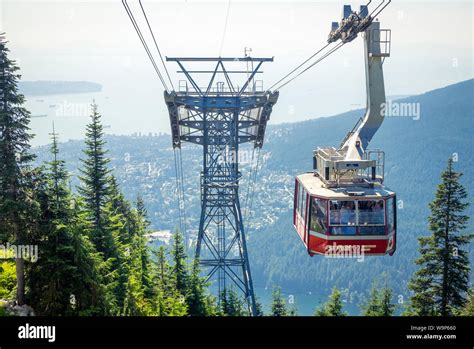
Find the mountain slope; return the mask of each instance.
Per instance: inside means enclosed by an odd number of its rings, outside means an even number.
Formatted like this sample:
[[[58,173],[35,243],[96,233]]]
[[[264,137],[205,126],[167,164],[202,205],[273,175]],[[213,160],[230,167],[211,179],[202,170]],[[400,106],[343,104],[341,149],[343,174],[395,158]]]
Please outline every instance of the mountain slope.
[[[398,294],[407,296],[406,282],[415,269],[413,262],[417,255],[417,237],[427,234],[428,203],[433,199],[436,186],[439,182],[440,172],[446,165],[448,157],[457,154],[456,169],[464,172],[463,183],[473,197],[474,193],[472,152],[474,143],[472,136],[474,129],[473,111],[474,80],[468,80],[454,85],[397,101],[399,103],[419,103],[421,113],[419,120],[404,116],[388,116],[369,147],[383,149],[386,154],[386,184],[397,193],[397,198],[403,206],[398,211],[398,249],[393,257],[371,257],[360,263],[353,260],[327,260],[323,258],[304,256],[304,248],[291,226],[291,212],[284,214],[273,230],[267,232],[250,246],[252,252],[264,250],[269,259],[255,258],[258,262],[253,262],[253,271],[261,273],[256,277],[299,290],[327,289],[334,284],[357,291],[364,290],[384,272],[388,281]],[[271,129],[266,148],[272,155],[266,164],[267,168],[293,174],[311,169],[311,152],[316,146],[337,145],[363,112],[359,110],[328,118],[277,126]],[[472,217],[473,207],[468,211]]]
[[[373,282],[386,280],[395,290],[395,294],[407,299],[409,294],[405,284],[415,270],[414,260],[417,256],[417,237],[427,234],[428,203],[432,200],[442,170],[446,165],[448,157],[457,154],[456,170],[464,172],[463,183],[472,197],[474,196],[472,152],[474,148],[473,136],[474,130],[473,110],[474,80],[469,80],[457,84],[400,100],[396,103],[418,103],[421,112],[419,120],[406,116],[388,116],[369,147],[383,149],[386,154],[386,184],[395,191],[403,207],[398,210],[398,249],[393,257],[369,257],[363,261],[326,259],[322,257],[309,257],[292,226],[292,194],[295,175],[312,169],[312,150],[319,146],[337,146],[364,111],[357,110],[331,117],[301,122],[269,126],[264,147],[252,212],[244,217],[249,237],[249,252],[254,281],[257,286],[281,285],[285,292],[307,292],[327,294],[333,285],[346,288],[348,299],[356,303],[361,301]],[[145,137],[107,136],[107,140],[114,171],[127,197],[133,200],[139,191],[143,194],[154,229],[174,229],[178,220],[174,178],[173,155],[169,136]],[[201,148],[186,145],[183,150],[188,225],[192,233],[196,233],[199,214],[199,181]],[[61,155],[66,161],[71,172],[76,175],[83,144],[77,141],[71,141],[61,145]],[[245,207],[246,188],[249,164],[243,162],[241,169],[243,173],[241,201]],[[48,159],[47,147],[37,148],[38,162]],[[243,147],[247,160],[251,157],[249,147]],[[467,213],[473,217],[473,206]]]

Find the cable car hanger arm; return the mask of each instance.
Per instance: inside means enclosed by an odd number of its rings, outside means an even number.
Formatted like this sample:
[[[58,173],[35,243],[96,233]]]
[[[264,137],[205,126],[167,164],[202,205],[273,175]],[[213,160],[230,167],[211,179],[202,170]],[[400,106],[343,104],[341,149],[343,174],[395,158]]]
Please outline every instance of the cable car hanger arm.
[[[358,121],[353,129],[346,136],[339,148],[345,154],[346,160],[353,159],[362,159],[365,152],[370,142],[384,120],[384,108],[386,101],[383,71],[383,62],[385,58],[390,56],[390,31],[380,29],[380,22],[372,22],[364,33],[364,55],[366,87],[366,110],[363,118]]]

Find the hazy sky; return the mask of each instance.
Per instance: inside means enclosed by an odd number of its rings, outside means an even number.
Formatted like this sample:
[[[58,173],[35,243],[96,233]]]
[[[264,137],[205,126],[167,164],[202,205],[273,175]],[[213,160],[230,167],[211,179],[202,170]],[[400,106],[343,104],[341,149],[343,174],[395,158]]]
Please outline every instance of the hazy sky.
[[[130,100],[123,100],[123,104],[139,104],[156,95],[156,100],[149,108],[157,130],[165,131],[169,128],[167,113],[162,97],[162,88],[128,19],[120,1],[16,1],[0,0],[0,29],[6,33],[12,55],[20,64],[24,80],[86,80],[99,82],[108,90],[130,91]],[[394,0],[380,16],[381,27],[392,29],[392,56],[384,62],[386,91],[388,95],[416,94],[473,77],[473,2],[439,1],[412,2]],[[232,0],[230,7],[227,28],[222,51],[222,56],[243,56],[244,47],[251,47],[253,56],[275,57],[275,61],[264,66],[263,78],[267,87],[322,46],[326,41],[331,22],[340,20],[343,3],[349,3],[357,7],[363,2],[315,1],[244,1]],[[280,99],[274,111],[271,122],[278,123],[331,115],[364,106],[365,100],[365,89],[362,40],[358,38],[280,91]],[[162,51],[166,56],[218,56],[221,45],[228,1],[143,1]],[[176,85],[179,78],[174,64],[168,66]],[[128,0],[136,15],[141,18],[136,0]]]

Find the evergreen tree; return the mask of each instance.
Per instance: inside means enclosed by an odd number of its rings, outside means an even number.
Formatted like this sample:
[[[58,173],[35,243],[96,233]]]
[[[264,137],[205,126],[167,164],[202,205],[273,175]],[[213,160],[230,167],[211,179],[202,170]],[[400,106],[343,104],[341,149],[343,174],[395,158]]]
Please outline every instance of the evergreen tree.
[[[148,212],[145,206],[145,204],[142,197],[140,193],[137,194],[136,204],[136,208],[140,216],[141,217],[142,217],[144,227],[148,228],[151,223],[148,218]]]
[[[435,199],[429,205],[431,212],[429,219],[429,228],[432,233],[431,236],[419,238],[421,257],[415,261],[421,268],[415,274],[409,285],[410,289],[416,293],[411,299],[410,312],[417,315],[429,315],[434,314],[444,316],[451,315],[464,306],[469,288],[469,280],[470,270],[468,254],[463,248],[474,235],[461,233],[466,228],[469,217],[462,213],[468,206],[466,189],[458,182],[463,174],[453,171],[453,161],[449,158],[447,167],[442,174],[442,183],[438,186]]]
[[[227,289],[225,289],[218,295],[219,297],[220,315],[225,316],[227,316],[230,312],[229,310],[230,308],[227,297]]]
[[[109,186],[108,201],[105,206],[104,211],[108,221],[106,229],[113,238],[112,262],[112,268],[115,272],[115,286],[114,290],[120,315],[145,315],[151,311],[151,305],[152,287],[150,277],[150,254],[146,236],[147,228],[146,217],[142,216],[147,211],[132,208],[120,190],[115,178],[112,174],[109,178]]]
[[[287,316],[288,314],[288,310],[284,300],[281,294],[281,288],[279,287],[275,287],[272,292],[272,296],[271,315],[274,316]]]
[[[153,278],[152,278],[155,288],[159,288],[165,292],[171,291],[173,288],[175,283],[173,279],[172,268],[167,259],[166,254],[166,250],[164,246],[160,246],[157,250],[152,250],[152,254],[154,255],[154,267]]]
[[[157,250],[153,250],[152,252],[155,257],[151,274],[152,288],[152,314],[160,316],[182,316],[187,315],[187,305],[184,296],[175,288],[175,279],[173,273],[173,269],[166,259],[166,249],[162,246]]]
[[[109,253],[109,257],[106,261],[110,265],[110,269],[107,275],[107,284],[114,295],[117,307],[115,311],[118,315],[122,315],[124,310],[124,305],[127,289],[127,287],[136,286],[129,284],[129,279],[134,259],[132,255],[132,242],[125,243],[122,241],[122,237],[127,229],[122,215],[113,211],[110,201],[103,210],[107,219],[106,234],[112,237],[112,242]]]
[[[221,313],[225,316],[229,316],[233,317],[238,316],[243,316],[247,314],[244,309],[244,305],[242,301],[232,286],[231,288],[223,290],[220,296],[220,301]]]
[[[20,78],[19,69],[15,62],[8,58],[8,49],[4,40],[0,40],[0,143],[0,238],[4,241],[9,241],[17,245],[27,245],[32,227],[28,221],[36,214],[37,206],[32,197],[33,173],[31,163],[34,157],[30,152],[30,142],[33,136],[29,132],[30,113],[22,106],[26,100],[18,91],[17,85]],[[25,269],[24,258],[15,258],[17,283],[16,292],[17,301],[21,306],[25,301]]]
[[[107,202],[104,206],[105,217],[110,220],[111,217],[116,216],[115,228],[105,227],[110,229],[110,234],[112,234],[115,230],[120,243],[124,245],[129,245],[131,242],[138,229],[137,222],[133,220],[130,203],[127,202],[117,183],[115,176],[109,174],[108,179],[108,192],[106,198]]]
[[[132,315],[144,315],[152,312],[152,301],[151,263],[149,256],[149,249],[147,245],[147,240],[145,236],[145,232],[142,218],[136,210],[131,210],[129,219],[130,223],[133,227],[132,235],[132,240],[130,245],[130,249],[128,253],[130,262],[128,264],[131,268],[129,271],[129,289],[130,287],[130,277],[135,281],[135,294],[134,298],[136,305],[137,312]]]
[[[86,212],[88,213],[88,218],[93,224],[91,233],[91,240],[95,244],[97,251],[104,254],[105,260],[111,256],[113,247],[113,239],[107,229],[107,218],[104,214],[104,207],[108,199],[110,179],[109,176],[110,171],[107,166],[110,161],[106,156],[107,151],[104,149],[105,143],[103,129],[101,122],[101,115],[99,114],[97,104],[93,103],[92,108],[91,120],[86,129],[86,148],[83,152],[86,157],[82,162],[83,168],[79,169],[82,175],[78,177],[81,181],[81,185],[78,190],[84,200]]]
[[[377,286],[374,286],[371,291],[368,302],[363,308],[363,316],[392,316],[395,310],[395,305],[391,302],[392,296],[392,291],[389,287],[385,287],[380,291],[378,291]]]
[[[435,305],[433,301],[433,293],[431,287],[432,287],[434,278],[430,271],[426,269],[421,269],[416,272],[416,279],[411,280],[408,285],[409,289],[413,291],[413,296],[411,296],[407,311],[404,312],[404,315],[413,316],[435,316],[436,312]],[[420,247],[426,250],[426,245],[427,241],[419,239]]]
[[[378,290],[376,286],[373,286],[371,290],[367,304],[366,304],[362,307],[363,309],[363,316],[380,316],[379,310],[380,300],[380,296]]]
[[[146,298],[150,298],[152,295],[151,268],[152,268],[151,261],[151,252],[148,246],[148,240],[146,235],[149,233],[149,228],[150,222],[148,219],[148,213],[146,209],[143,201],[140,195],[137,196],[136,208],[134,212],[134,216],[137,223],[137,234],[140,240],[140,246],[137,252],[141,261],[141,268],[142,272],[141,277],[141,281],[144,288],[144,294]]]
[[[70,224],[73,219],[71,207],[71,195],[68,185],[68,177],[64,161],[58,159],[58,149],[57,138],[53,128],[51,151],[52,155],[52,161],[46,163],[48,167],[44,171],[44,176],[37,179],[35,187],[36,197],[40,205],[40,216],[35,234],[35,239],[39,245],[39,257],[37,263],[32,263],[28,269],[28,298],[35,306],[36,313],[43,315],[64,315],[70,311],[70,295],[73,293],[71,275],[76,269],[73,257],[74,252]]]
[[[206,285],[203,279],[199,275],[199,266],[197,262],[192,264],[192,268],[187,262],[186,250],[183,239],[183,235],[178,231],[174,235],[173,243],[171,249],[171,255],[173,263],[172,270],[174,286],[179,293],[184,297],[187,307],[188,314],[192,316],[209,316],[215,314],[216,312],[214,301],[210,295],[206,294]]]
[[[390,288],[386,287],[382,290],[380,305],[381,315],[382,316],[393,316],[394,313],[396,308],[396,305],[392,303],[392,300],[393,292]]]
[[[256,296],[256,315],[257,317],[261,317],[264,316],[263,306],[262,304]]]
[[[471,289],[467,298],[467,300],[464,307],[458,311],[457,315],[462,316],[474,316],[474,289]]]
[[[320,307],[315,311],[315,315],[320,316],[345,316],[348,314],[343,311],[343,304],[341,298],[341,292],[335,287],[334,287],[328,301]]]
[[[141,260],[137,257],[136,253],[132,253],[129,258],[130,268],[128,272],[127,282],[123,307],[123,315],[134,316],[143,316],[151,313],[151,308],[145,298],[144,289],[142,282]],[[132,248],[137,245],[133,242]]]
[[[116,311],[120,315],[126,314],[131,316],[137,309],[138,305],[132,304],[140,292],[141,288],[136,274],[140,275],[142,269],[136,270],[137,266],[136,262],[135,251],[134,236],[136,228],[132,216],[130,204],[126,201],[117,184],[115,177],[109,176],[107,199],[107,203],[103,206],[104,223],[103,227],[104,235],[111,237],[111,243],[109,247],[108,256],[110,262],[112,274],[110,274],[109,283],[111,288],[115,296],[117,307]],[[127,306],[124,302],[128,302]]]
[[[95,307],[100,311],[104,311],[103,315],[118,315],[122,314],[128,278],[128,268],[123,253],[127,250],[127,246],[122,243],[124,236],[128,239],[127,228],[123,218],[123,212],[114,206],[117,202],[115,196],[120,194],[112,191],[110,171],[107,166],[110,161],[106,156],[105,143],[103,129],[101,122],[101,116],[98,111],[98,106],[93,102],[90,122],[86,128],[86,148],[83,152],[87,157],[81,161],[83,166],[80,170],[79,178],[82,184],[78,187],[78,191],[81,196],[82,209],[85,217],[89,223],[86,231],[98,254],[97,257],[101,259],[99,266],[101,273],[101,288],[104,306]]]
[[[109,273],[110,267],[103,259],[101,254],[97,252],[94,245],[90,240],[89,235],[84,233],[90,230],[91,223],[88,219],[87,215],[81,207],[83,204],[79,198],[75,198],[74,205],[76,213],[74,219],[71,223],[72,233],[73,257],[76,268],[71,275],[72,282],[71,287],[73,291],[70,296],[70,302],[72,309],[72,313],[82,316],[105,315],[111,315],[115,313],[110,310],[116,308],[115,300],[110,295],[110,291],[105,282],[107,273]]]
[[[186,300],[188,305],[188,309],[189,315],[194,316],[211,316],[216,314],[214,302],[210,295],[206,294],[206,284],[204,279],[198,275],[200,274],[199,266],[199,262],[195,261],[193,266],[189,284],[189,292]]]
[[[189,274],[187,264],[187,257],[184,243],[182,234],[178,231],[175,232],[173,241],[171,253],[173,262],[173,272],[175,280],[175,284],[178,291],[179,291],[185,298],[189,289]]]

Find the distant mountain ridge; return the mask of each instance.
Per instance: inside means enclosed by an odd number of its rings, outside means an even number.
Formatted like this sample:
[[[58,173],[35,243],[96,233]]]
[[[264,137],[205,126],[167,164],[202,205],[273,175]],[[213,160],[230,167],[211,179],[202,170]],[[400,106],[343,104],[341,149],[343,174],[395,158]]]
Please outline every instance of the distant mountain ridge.
[[[295,175],[310,170],[312,166],[312,151],[318,146],[337,146],[363,113],[362,109],[334,116],[293,123],[269,125],[264,146],[252,212],[244,217],[248,232],[250,261],[255,284],[259,286],[281,285],[284,292],[307,292],[327,294],[332,285],[345,288],[345,300],[356,304],[362,301],[374,282],[387,283],[401,299],[408,299],[409,295],[406,284],[416,268],[414,264],[418,248],[417,237],[427,234],[428,203],[433,199],[436,186],[440,181],[440,172],[445,168],[448,157],[456,155],[455,169],[465,173],[461,181],[468,191],[471,203],[474,197],[473,150],[474,119],[473,114],[474,78],[419,95],[397,100],[396,103],[417,103],[420,113],[418,120],[410,116],[388,116],[369,147],[383,149],[386,153],[385,184],[396,192],[401,207],[398,211],[398,247],[394,257],[370,257],[361,263],[354,260],[337,260],[320,257],[309,257],[292,226],[292,195]],[[173,160],[170,136],[155,137],[107,136],[111,165],[127,198],[133,200],[139,191],[144,198],[154,229],[175,229],[177,220]],[[201,148],[185,145],[183,149],[183,158],[188,219],[191,234],[196,232],[199,218],[199,177],[201,162]],[[60,145],[60,156],[66,160],[69,170],[76,176],[83,145],[81,141],[70,141]],[[249,164],[244,163],[241,167],[243,173],[241,200],[244,207]],[[47,147],[36,148],[39,162],[50,159]],[[471,205],[467,212],[473,218],[474,209]],[[250,152],[250,147],[242,147],[242,151]],[[73,185],[78,184],[75,177]]]
[[[46,81],[41,80],[37,81],[20,81],[18,85],[19,89],[21,93],[27,96],[34,96],[43,95],[41,96],[60,94],[72,94],[81,93],[100,92],[102,89],[102,85],[94,82],[84,81]]]

